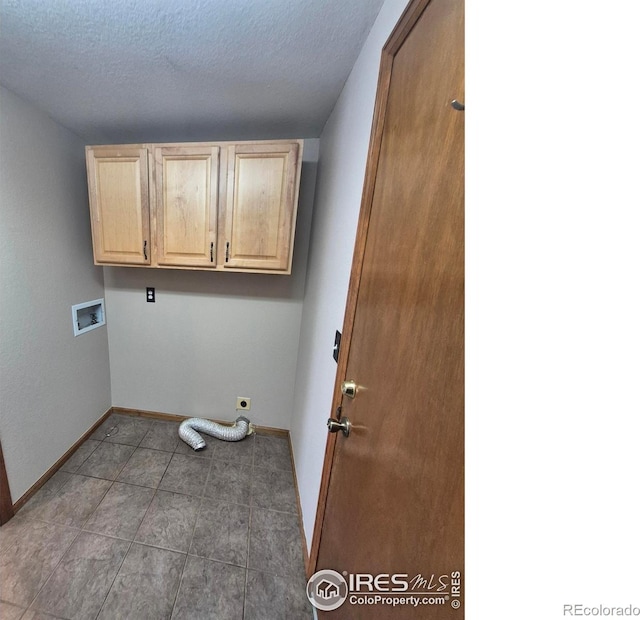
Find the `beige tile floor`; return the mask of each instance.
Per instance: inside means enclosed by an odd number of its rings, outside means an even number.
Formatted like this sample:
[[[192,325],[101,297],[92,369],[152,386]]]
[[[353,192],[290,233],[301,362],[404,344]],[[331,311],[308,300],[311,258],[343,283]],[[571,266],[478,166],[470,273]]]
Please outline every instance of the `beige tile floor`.
[[[51,618],[76,619],[222,619],[255,620],[308,619],[314,617],[305,593],[302,545],[288,440],[270,435],[249,436],[240,442],[223,442],[206,436],[207,448],[197,454],[178,438],[176,423],[112,414],[10,521],[0,528],[0,619],[32,620]]]

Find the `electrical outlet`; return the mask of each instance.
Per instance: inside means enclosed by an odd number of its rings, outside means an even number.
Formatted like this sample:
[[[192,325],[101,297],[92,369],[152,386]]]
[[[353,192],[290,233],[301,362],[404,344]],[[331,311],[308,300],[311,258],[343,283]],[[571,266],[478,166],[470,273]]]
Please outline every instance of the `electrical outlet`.
[[[251,399],[246,397],[237,397],[236,406],[236,410],[250,410],[251,406]]]

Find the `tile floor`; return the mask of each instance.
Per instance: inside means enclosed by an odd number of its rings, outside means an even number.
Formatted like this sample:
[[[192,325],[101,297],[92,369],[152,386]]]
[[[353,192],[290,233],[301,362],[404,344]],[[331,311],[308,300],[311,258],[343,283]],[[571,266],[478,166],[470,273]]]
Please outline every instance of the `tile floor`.
[[[311,619],[313,614],[305,592],[302,546],[288,440],[270,435],[249,436],[240,442],[228,443],[206,436],[207,448],[197,454],[177,437],[177,423],[113,413],[9,522],[0,528],[0,619],[32,620],[51,618],[76,619],[230,619],[253,620]]]

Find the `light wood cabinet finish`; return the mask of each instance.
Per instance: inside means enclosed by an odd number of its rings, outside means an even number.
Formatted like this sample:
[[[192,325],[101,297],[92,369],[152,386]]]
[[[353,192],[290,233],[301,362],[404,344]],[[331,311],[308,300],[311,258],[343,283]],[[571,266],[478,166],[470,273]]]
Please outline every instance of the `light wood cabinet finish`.
[[[120,265],[199,270],[290,274],[295,230],[303,141],[299,140],[160,144],[86,147],[95,264]]]
[[[150,219],[148,161],[147,148],[139,146],[88,147],[86,152],[94,257],[96,264],[150,265]]]
[[[216,262],[219,161],[219,147],[215,146],[197,147],[154,147],[155,179],[155,188],[157,259],[157,265],[215,268]]]
[[[298,143],[273,145],[235,145],[229,147],[228,186],[225,231],[225,267],[239,269],[290,270],[292,235],[295,225],[295,198],[297,174]]]

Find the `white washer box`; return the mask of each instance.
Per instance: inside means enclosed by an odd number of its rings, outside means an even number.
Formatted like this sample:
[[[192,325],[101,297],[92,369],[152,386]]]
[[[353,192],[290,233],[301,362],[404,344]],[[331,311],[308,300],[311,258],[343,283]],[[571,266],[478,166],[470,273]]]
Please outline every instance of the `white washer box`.
[[[95,300],[78,304],[72,306],[72,312],[74,337],[102,326],[106,324],[106,316],[105,312],[104,299]]]

